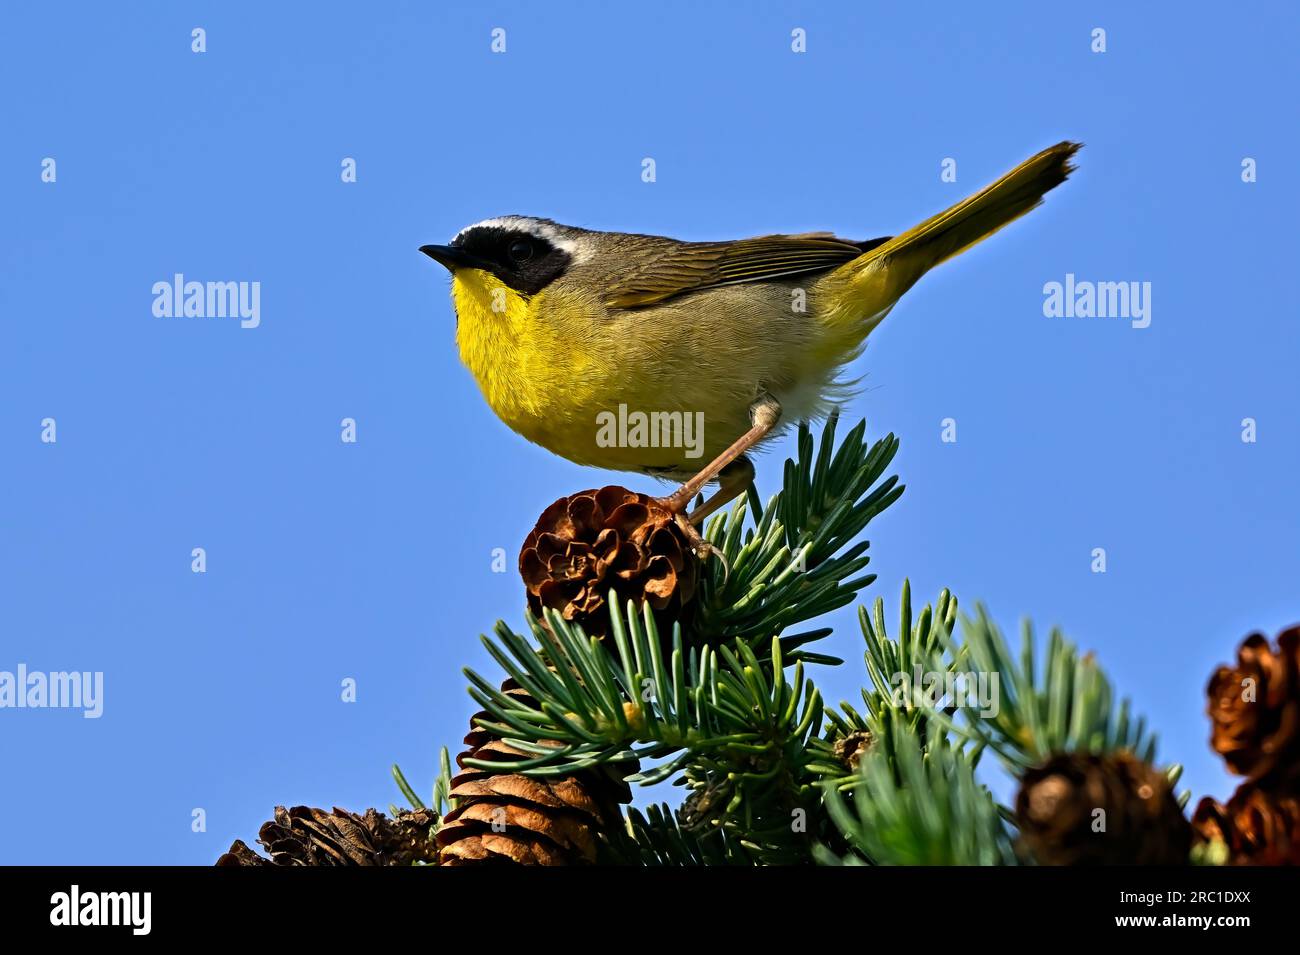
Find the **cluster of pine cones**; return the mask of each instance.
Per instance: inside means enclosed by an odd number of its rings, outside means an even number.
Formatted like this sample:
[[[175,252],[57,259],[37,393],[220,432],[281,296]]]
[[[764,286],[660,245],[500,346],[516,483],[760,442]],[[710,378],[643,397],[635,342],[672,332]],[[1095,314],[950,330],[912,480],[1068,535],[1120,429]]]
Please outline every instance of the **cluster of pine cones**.
[[[1280,633],[1274,646],[1261,634],[1252,634],[1240,645],[1236,665],[1219,667],[1207,688],[1212,726],[1211,744],[1234,773],[1245,778],[1225,806],[1206,796],[1197,807],[1192,821],[1199,838],[1209,845],[1219,844],[1228,861],[1237,864],[1300,865],[1300,625]]]
[[[545,510],[523,544],[518,562],[530,610],[540,619],[547,608],[593,635],[606,638],[610,617],[606,599],[611,588],[620,599],[644,603],[667,620],[680,619],[694,597],[699,563],[675,517],[660,501],[616,485],[566,495]],[[526,756],[477,726],[478,712],[464,741],[468,748],[456,758],[461,771],[452,780],[451,796],[458,801],[436,834],[443,865],[510,863],[557,865],[600,863],[612,858],[623,829],[622,806],[632,799],[625,777],[636,770],[634,765],[603,766],[557,779],[491,772],[466,765],[468,759],[491,761]],[[531,700],[523,689],[507,679],[501,690],[525,701]]]
[[[603,863],[617,857],[612,845],[623,838],[622,806],[632,799],[625,777],[636,771],[634,763],[604,766],[562,777],[532,777],[512,772],[500,773],[468,766],[468,759],[492,762],[527,756],[476,724],[489,714],[480,711],[473,718],[449,793],[457,805],[439,821],[429,812],[403,813],[394,821],[371,809],[362,818],[340,809],[276,808],[276,818],[263,826],[258,839],[271,855],[266,859],[239,840],[218,862],[224,865],[436,864],[455,866],[482,864],[566,865]],[[611,589],[622,599],[645,603],[668,620],[679,620],[688,611],[697,584],[699,563],[674,515],[658,500],[615,485],[565,496],[546,509],[525,541],[518,560],[530,608],[536,617],[549,608],[593,635],[605,637],[609,622],[607,595]],[[424,852],[395,851],[393,835],[423,824]],[[527,692],[508,679],[501,690],[523,700],[530,700]],[[436,837],[428,838],[437,821]]]
[[[1300,864],[1300,626],[1282,632],[1273,646],[1262,634],[1252,634],[1241,644],[1236,665],[1219,667],[1207,686],[1208,712],[1212,722],[1211,744],[1233,772],[1246,778],[1225,806],[1208,796],[1200,802],[1189,824],[1165,775],[1127,753],[1100,755],[1077,753],[1060,755],[1024,775],[1015,805],[1022,853],[1042,864],[1186,864],[1193,844],[1208,851],[1210,860],[1232,864]]]
[[[1244,781],[1225,806],[1206,797],[1188,823],[1166,775],[1128,753],[1057,755],[1024,775],[1015,803],[1021,856],[1040,864],[1186,864],[1193,845],[1215,849],[1215,860],[1239,864],[1300,864],[1300,626],[1281,633],[1274,646],[1258,633],[1242,642],[1235,667],[1219,667],[1208,685],[1213,747]],[[219,865],[594,864],[611,859],[611,845],[622,835],[622,805],[631,800],[625,776],[636,769],[630,765],[598,767],[561,778],[542,778],[472,767],[466,761],[494,762],[526,756],[478,725],[476,713],[450,790],[457,806],[439,821],[431,811],[402,812],[392,821],[371,809],[363,817],[338,809],[280,808],[259,834],[269,860],[237,840]],[[690,607],[700,569],[683,531],[658,500],[618,487],[607,487],[564,497],[547,509],[525,541],[518,563],[533,613],[549,608],[594,635],[605,636],[609,618],[608,590],[678,620]],[[527,700],[525,690],[507,680],[502,691]]]
[[[370,808],[362,816],[336,807],[332,812],[303,806],[289,808],[275,807],[273,819],[263,824],[259,832],[259,842],[270,855],[264,858],[239,839],[217,861],[217,866],[313,866],[317,867],[410,865],[435,862],[438,854],[428,835],[438,818],[431,810],[400,811],[393,820]]]

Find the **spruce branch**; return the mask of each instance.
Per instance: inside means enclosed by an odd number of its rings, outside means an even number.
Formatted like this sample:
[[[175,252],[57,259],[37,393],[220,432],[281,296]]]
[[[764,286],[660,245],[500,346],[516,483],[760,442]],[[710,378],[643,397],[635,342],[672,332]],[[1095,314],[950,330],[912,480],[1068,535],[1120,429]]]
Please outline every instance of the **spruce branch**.
[[[675,774],[690,756],[727,750],[753,755],[774,744],[778,725],[807,736],[820,730],[821,700],[804,676],[802,662],[795,662],[793,684],[770,676],[785,672],[781,641],[773,637],[761,658],[743,641],[731,647],[684,649],[680,626],[675,626],[667,660],[652,612],[629,603],[624,612],[612,617],[612,648],[548,611],[545,628],[531,619],[532,642],[499,623],[493,638],[484,638],[485,646],[505,671],[527,691],[531,700],[509,695],[472,670],[467,670],[471,695],[490,716],[477,724],[527,755],[525,759],[487,763],[467,759],[466,765],[537,775],[562,775],[616,760],[668,758],[663,763],[628,778],[630,782],[657,783]]]
[[[798,457],[786,462],[783,487],[764,511],[753,494],[710,522],[705,533],[724,558],[708,564],[691,614],[663,641],[655,617],[628,604],[621,612],[611,597],[610,633],[602,643],[550,611],[543,622],[529,619],[530,640],[500,625],[485,643],[490,654],[532,699],[525,703],[470,670],[471,694],[488,715],[476,723],[523,756],[479,768],[541,776],[564,774],[625,759],[652,762],[628,781],[652,784],[675,776],[693,791],[673,827],[695,840],[698,851],[761,864],[810,861],[814,839],[829,834],[817,784],[829,770],[829,748],[821,745],[823,703],[802,670],[805,663],[841,663],[837,658],[809,651],[808,646],[831,632],[826,628],[787,633],[794,626],[849,603],[875,576],[866,573],[868,542],[854,540],[872,519],[903,493],[896,478],[883,476],[899,445],[893,435],[868,446],[863,421],[835,448],[836,417],[832,416],[816,444],[806,423],[800,428]],[[661,847],[678,844],[657,828]],[[921,645],[929,645],[928,625],[922,627]]]
[[[900,601],[896,637],[890,637],[883,598],[876,599],[870,614],[865,607],[859,607],[859,622],[865,644],[864,661],[870,686],[862,688],[862,711],[843,701],[838,710],[827,709],[827,734],[813,744],[821,756],[814,764],[824,777],[850,780],[861,749],[884,747],[886,754],[892,745],[894,722],[901,722],[917,732],[923,742],[931,731],[926,724],[936,708],[952,710],[942,691],[951,683],[946,677],[962,668],[964,655],[948,656],[945,635],[953,628],[957,615],[957,600],[947,589],[941,591],[934,605],[927,604],[917,613],[913,612],[910,582],[904,581]]]
[[[744,527],[749,502],[743,500],[711,522],[706,532],[725,560],[710,562],[685,633],[674,623],[670,642],[661,641],[658,624],[648,611],[620,610],[610,595],[611,637],[603,643],[549,610],[544,625],[529,617],[531,641],[500,623],[484,642],[490,654],[537,703],[530,707],[502,692],[494,683],[467,669],[471,694],[492,719],[480,724],[530,756],[501,768],[536,774],[562,774],[617,759],[677,757],[642,774],[643,783],[666,779],[683,766],[689,755],[752,742],[764,729],[738,717],[758,705],[753,674],[762,674],[775,689],[787,686],[784,677],[771,679],[790,664],[842,662],[806,648],[831,632],[827,627],[785,634],[787,628],[849,603],[875,575],[860,575],[868,562],[866,541],[851,543],[869,521],[903,493],[895,477],[880,480],[899,446],[893,435],[867,446],[863,421],[835,448],[836,415],[830,416],[816,449],[807,423],[800,427],[798,459],[786,462],[784,487],[753,527]]]
[[[670,655],[664,660],[653,614],[630,605],[611,625],[612,649],[552,612],[529,641],[501,627],[487,644],[490,652],[529,696],[507,695],[470,670],[471,694],[488,715],[476,723],[524,758],[461,759],[466,767],[553,777],[620,760],[660,760],[657,764],[627,777],[627,781],[651,784],[679,775],[691,790],[689,820],[680,826],[700,853],[759,865],[808,861],[814,839],[823,824],[817,774],[807,765],[822,727],[823,703],[798,660],[788,673],[780,640],[774,637],[761,657],[744,640],[729,646],[684,649],[680,627],[675,627]]]
[[[900,497],[904,489],[895,476],[882,479],[898,448],[898,440],[891,434],[869,446],[864,440],[865,420],[848,432],[837,451],[833,445],[839,415],[829,416],[816,447],[808,423],[800,424],[797,458],[785,462],[783,487],[762,510],[755,493],[708,521],[704,535],[724,557],[706,566],[690,628],[697,641],[747,640],[765,642],[773,635],[851,603],[860,589],[874,581],[875,575],[862,573],[869,563],[869,541],[854,541],[872,519]],[[811,662],[838,663],[842,660],[801,652],[800,657]],[[754,519],[747,528],[746,515]]]
[[[975,758],[971,753],[949,743],[945,735],[932,736],[927,742],[907,721],[894,720],[890,732],[890,746],[874,748],[864,756],[852,785],[845,790],[834,782],[824,783],[826,808],[840,835],[855,852],[842,857],[826,846],[817,849],[817,860],[825,864],[930,865],[998,865],[1015,863],[1011,839],[995,801],[975,777]]]
[[[432,807],[439,820],[457,806],[457,800],[450,796],[452,771],[448,747],[442,746],[439,752],[439,772],[435,779],[431,800],[428,807],[424,803],[416,793],[398,764],[394,763],[391,768],[394,781],[411,807],[418,810]],[[397,806],[390,804],[390,812],[395,816],[399,811]]]
[[[961,643],[950,635],[946,638],[949,654],[963,654],[973,669],[998,677],[999,691],[996,713],[983,717],[975,706],[961,706],[961,720],[948,721],[951,728],[967,737],[987,744],[1018,778],[1030,767],[1041,764],[1054,753],[1077,752],[1104,754],[1126,749],[1145,762],[1154,762],[1157,738],[1148,731],[1144,718],[1134,718],[1128,699],[1118,700],[1109,680],[1090,653],[1084,654],[1056,628],[1051,631],[1041,669],[1036,659],[1034,630],[1028,620],[1023,625],[1020,655],[1013,654],[1003,636],[982,606],[973,617],[963,615]],[[1170,770],[1176,780],[1177,766]]]
[[[891,636],[883,600],[878,598],[869,614],[865,607],[859,608],[859,621],[865,645],[864,660],[869,685],[862,690],[862,711],[845,703],[827,714],[827,734],[813,745],[823,757],[815,765],[822,774],[826,813],[834,824],[834,836],[817,850],[817,860],[825,863],[928,864],[998,864],[1012,859],[1011,844],[997,805],[974,777],[981,747],[970,750],[951,744],[942,716],[954,712],[956,701],[952,688],[966,663],[964,651],[949,652],[948,636],[957,619],[957,601],[947,589],[917,613],[913,611],[910,581],[903,581],[895,633]]]
[[[681,825],[677,817],[667,804],[649,805],[644,812],[636,808],[629,808],[626,822],[629,839],[635,845],[639,860],[644,866],[655,866],[749,865],[751,860],[727,839],[724,834],[710,832],[700,835]]]
[[[819,754],[814,746],[824,713],[820,694],[804,676],[803,663],[795,663],[791,683],[785,680],[778,641],[773,640],[772,669],[763,665],[744,643],[738,644],[739,658],[724,646],[721,650],[729,665],[719,672],[719,703],[729,704],[737,728],[744,727],[747,738],[718,747],[692,749],[682,775],[692,791],[683,808],[683,823],[702,837],[710,832],[726,846],[738,847],[751,864],[772,865],[808,862],[825,821],[820,808],[819,774],[813,764]],[[743,673],[743,685],[735,677]]]
[[[477,767],[559,776],[615,760],[657,758],[674,753],[691,740],[706,740],[720,733],[712,710],[704,705],[703,687],[711,683],[717,655],[711,648],[691,649],[688,663],[679,626],[674,626],[671,655],[665,662],[655,619],[647,607],[640,611],[629,601],[624,612],[611,614],[611,636],[616,652],[548,609],[545,621],[549,630],[530,617],[531,642],[499,622],[493,638],[483,637],[487,650],[532,699],[512,697],[469,668],[470,694],[491,717],[477,724],[531,757]],[[672,763],[651,774],[647,781],[659,782],[673,771]]]

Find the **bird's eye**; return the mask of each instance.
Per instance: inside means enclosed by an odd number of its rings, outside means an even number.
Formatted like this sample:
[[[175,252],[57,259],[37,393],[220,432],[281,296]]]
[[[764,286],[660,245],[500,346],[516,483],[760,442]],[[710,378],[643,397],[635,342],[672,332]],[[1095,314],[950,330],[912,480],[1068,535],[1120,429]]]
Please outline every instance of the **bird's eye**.
[[[528,241],[524,239],[517,239],[510,243],[507,251],[511,260],[516,263],[520,263],[525,262],[532,258],[534,252],[532,244]]]

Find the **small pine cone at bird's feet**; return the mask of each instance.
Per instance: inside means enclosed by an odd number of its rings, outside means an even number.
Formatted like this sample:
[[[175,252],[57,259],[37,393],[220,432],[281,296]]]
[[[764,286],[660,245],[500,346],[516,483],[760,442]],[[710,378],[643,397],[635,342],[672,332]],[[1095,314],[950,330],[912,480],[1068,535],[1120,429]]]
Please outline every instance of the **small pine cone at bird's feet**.
[[[218,858],[217,866],[398,866],[437,862],[437,848],[431,837],[432,828],[437,821],[436,813],[427,809],[401,811],[392,819],[373,809],[359,814],[336,808],[332,811],[302,806],[288,808],[277,806],[272,819],[261,826],[258,842],[269,852],[269,859],[260,855],[241,840],[236,840],[229,851]]]
[[[518,565],[526,588],[529,608],[540,619],[545,608],[556,610],[567,621],[579,623],[587,634],[605,636],[609,627],[608,593],[612,589],[622,601],[646,602],[667,621],[681,620],[695,593],[700,563],[676,515],[657,499],[613,485],[570,495],[554,502],[543,513],[522,546]]]
[[[622,804],[631,801],[631,790],[623,778],[636,770],[636,762],[609,764],[561,777],[533,777],[510,771],[500,772],[467,766],[465,760],[512,761],[529,756],[475,723],[489,714],[477,713],[465,741],[468,748],[456,758],[461,770],[452,780],[450,795],[457,805],[445,816],[437,835],[442,865],[511,864],[561,866],[616,861],[623,832]],[[511,679],[502,684],[502,691],[528,703],[533,699]]]
[[[1266,781],[1271,785],[1300,780],[1300,625],[1280,633],[1274,649],[1262,634],[1248,636],[1239,647],[1235,666],[1220,666],[1207,685],[1208,713],[1212,722],[1211,744],[1233,772],[1246,776],[1251,781]]]
[[[1025,773],[1015,802],[1017,822],[1020,829],[1019,850],[1042,865],[1187,865],[1192,835],[1166,775],[1126,751],[1104,755],[1069,753],[1057,755]]]

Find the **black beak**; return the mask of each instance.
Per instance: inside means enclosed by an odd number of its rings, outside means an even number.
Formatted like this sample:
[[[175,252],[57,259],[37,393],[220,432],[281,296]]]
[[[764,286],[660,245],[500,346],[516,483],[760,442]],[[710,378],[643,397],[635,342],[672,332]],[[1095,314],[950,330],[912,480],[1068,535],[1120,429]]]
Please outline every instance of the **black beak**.
[[[458,268],[485,268],[488,264],[458,247],[446,245],[423,245],[419,250],[453,272]]]

